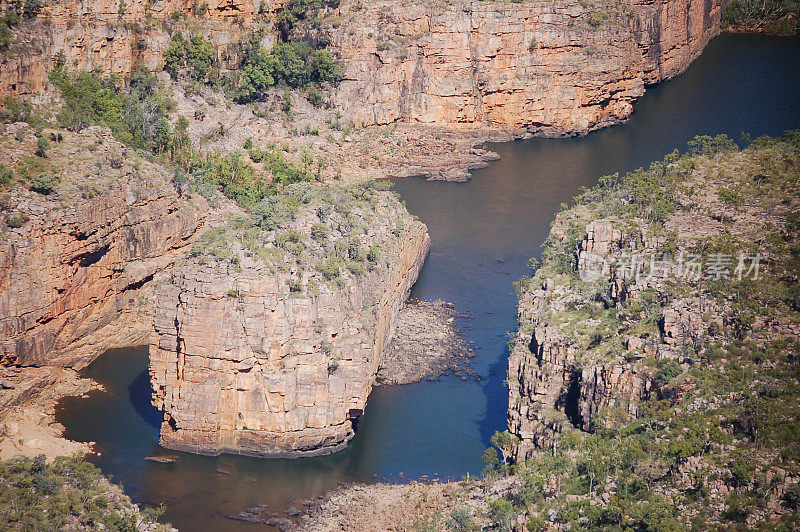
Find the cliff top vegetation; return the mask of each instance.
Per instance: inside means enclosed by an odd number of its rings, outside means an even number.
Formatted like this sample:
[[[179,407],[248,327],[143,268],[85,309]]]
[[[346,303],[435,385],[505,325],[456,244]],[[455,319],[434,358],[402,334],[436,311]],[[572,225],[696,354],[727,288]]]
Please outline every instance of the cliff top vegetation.
[[[530,343],[535,330],[547,329],[547,342],[575,355],[563,362],[570,372],[603,366],[638,375],[649,387],[641,404],[625,391],[594,407],[587,396],[579,408],[598,407],[587,423],[568,408],[537,404],[523,393],[518,399],[533,409],[551,409],[542,416],[556,431],[550,446],[531,453],[528,460],[509,466],[488,452],[488,476],[513,475],[506,494],[489,502],[487,515],[502,527],[521,519],[534,531],[559,523],[579,530],[615,527],[646,530],[705,529],[722,526],[796,529],[800,490],[800,294],[798,287],[800,252],[800,132],[788,132],[779,138],[758,138],[742,151],[726,137],[696,137],[685,155],[674,153],[646,169],[603,178],[558,215],[535,276],[519,283],[521,317],[515,350],[546,374],[548,366],[534,360],[538,346]],[[674,259],[684,253],[703,258],[705,267],[698,277],[673,268],[651,276],[644,270],[638,278],[624,277],[621,263],[608,263],[591,279],[587,252],[592,251],[606,260],[643,252]],[[739,279],[736,270],[739,255],[762,257],[757,275],[750,269]],[[497,445],[509,454],[522,442],[510,434]],[[728,257],[725,268],[712,269],[711,257]],[[509,374],[510,387],[520,386],[518,374]]]

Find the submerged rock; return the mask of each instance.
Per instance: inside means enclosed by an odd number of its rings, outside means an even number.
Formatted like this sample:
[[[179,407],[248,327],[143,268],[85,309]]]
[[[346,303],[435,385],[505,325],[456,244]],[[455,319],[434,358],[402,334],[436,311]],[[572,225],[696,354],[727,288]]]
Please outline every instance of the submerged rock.
[[[475,356],[463,335],[455,326],[455,317],[467,317],[456,312],[452,304],[441,301],[410,301],[400,310],[396,334],[381,359],[377,379],[380,384],[405,384],[425,379],[433,379],[449,371],[457,373],[472,371],[467,367],[470,357]]]

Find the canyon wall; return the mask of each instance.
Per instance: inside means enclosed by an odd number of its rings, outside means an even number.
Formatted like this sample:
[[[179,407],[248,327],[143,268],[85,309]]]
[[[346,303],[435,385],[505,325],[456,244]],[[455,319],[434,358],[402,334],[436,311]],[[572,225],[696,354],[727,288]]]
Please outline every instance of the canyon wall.
[[[177,195],[170,176],[163,168],[135,157],[124,159],[128,151],[103,128],[90,128],[79,134],[73,135],[53,149],[50,160],[62,168],[61,180],[53,193],[46,196],[24,189],[15,189],[5,199],[9,204],[0,213],[3,223],[3,234],[0,240],[0,358],[3,364],[82,366],[108,348],[146,343],[149,332],[147,309],[138,306],[142,293],[159,274],[171,266],[204,224],[208,209],[202,198],[191,200]],[[19,152],[8,145],[3,147],[7,163],[13,164]],[[13,142],[16,128],[26,129],[27,125],[20,123],[9,127],[6,143]],[[28,154],[36,138],[29,132],[21,144]],[[21,227],[6,227],[12,217],[25,220]]]
[[[400,121],[486,127],[545,135],[581,134],[626,119],[647,85],[681,73],[719,31],[720,1],[668,0],[638,3],[573,1],[508,3],[484,2],[410,3],[399,9],[396,3],[386,0],[367,3],[342,3],[343,18],[334,22],[332,48],[345,66],[345,77],[334,99],[354,123],[385,124]]]
[[[195,252],[195,257],[177,267],[158,295],[150,353],[155,406],[164,413],[160,444],[168,448],[211,454],[226,452],[262,456],[295,456],[331,453],[344,447],[353,435],[358,416],[362,415],[375,378],[381,353],[392,334],[396,316],[417,277],[431,242],[423,223],[414,220],[391,194],[373,192],[368,203],[351,208],[345,207],[353,198],[343,194],[332,214],[319,215],[331,208],[312,204],[293,221],[255,238],[265,246],[254,251],[238,243],[247,238],[232,229],[222,237],[229,254]],[[323,224],[331,229],[329,235],[321,238]],[[367,249],[374,251],[365,259]]]
[[[163,54],[170,42],[172,31],[186,28],[185,18],[173,18],[173,14],[188,15],[194,12],[196,5],[207,5],[207,10],[194,28],[204,34],[216,48],[217,58],[225,63],[231,51],[231,45],[238,44],[248,32],[260,8],[267,17],[285,2],[266,0],[257,3],[252,0],[213,0],[201,3],[182,0],[142,1],[93,0],[88,2],[79,2],[72,0],[57,0],[46,3],[36,21],[25,21],[14,30],[18,38],[0,64],[0,94],[31,95],[41,92],[47,85],[49,74],[60,53],[66,67],[73,69],[123,75],[130,73],[137,62],[150,71],[160,71],[163,66]],[[5,9],[14,6],[14,2],[1,1],[0,6]]]
[[[642,275],[630,276],[628,256],[650,257],[660,251],[665,239],[649,236],[645,221],[637,220],[640,225],[627,232],[615,228],[612,221],[594,221],[587,224],[582,240],[566,252],[572,256],[575,276],[581,279],[580,285],[571,281],[572,274],[556,274],[546,266],[526,286],[520,297],[518,312],[519,330],[508,363],[509,402],[508,428],[520,441],[515,458],[525,461],[536,451],[553,445],[554,438],[567,424],[584,431],[593,431],[601,421],[596,415],[611,412],[623,419],[632,420],[638,415],[639,405],[651,396],[659,396],[660,390],[654,379],[654,368],[641,363],[647,357],[662,360],[679,358],[685,347],[706,336],[711,321],[721,325],[720,309],[708,299],[665,296],[661,298],[648,296],[663,293],[665,281],[670,276],[678,278],[678,265],[672,264],[654,277],[647,275],[644,264],[639,265]],[[564,239],[569,216],[560,213],[552,229],[557,239]],[[629,332],[620,306],[625,301],[625,307],[645,310],[630,311],[636,325]],[[662,317],[654,320],[654,311]]]
[[[496,129],[516,134],[565,135],[580,134],[627,119],[646,86],[681,73],[719,31],[721,0],[660,0],[632,2],[561,0],[556,3],[467,1],[399,4],[393,0],[363,3],[358,0],[345,0],[339,7],[322,12],[321,23],[332,39],[330,48],[344,69],[344,80],[333,91],[333,101],[349,123],[368,125],[404,122]],[[0,66],[0,93],[33,94],[43,89],[56,55],[61,51],[68,67],[121,74],[129,72],[137,61],[153,71],[160,71],[171,31],[185,26],[169,17],[174,12],[189,14],[194,8],[186,2],[131,3],[121,12],[117,3],[106,0],[83,4],[63,0],[48,4],[37,22],[27,23],[22,40]],[[194,27],[210,38],[224,67],[235,68],[238,43],[257,28],[272,31],[271,21],[281,2],[232,1],[212,4]]]

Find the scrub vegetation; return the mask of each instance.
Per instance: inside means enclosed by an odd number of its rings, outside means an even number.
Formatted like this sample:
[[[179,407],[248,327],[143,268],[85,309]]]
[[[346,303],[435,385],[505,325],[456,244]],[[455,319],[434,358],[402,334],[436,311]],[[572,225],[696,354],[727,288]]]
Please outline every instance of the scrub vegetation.
[[[490,499],[483,516],[501,530],[520,520],[530,531],[565,525],[574,530],[597,529],[639,530],[714,529],[718,527],[797,529],[800,498],[800,305],[798,282],[800,267],[800,132],[789,132],[778,138],[759,138],[742,151],[727,137],[697,137],[686,154],[671,153],[665,160],[623,176],[608,176],[576,198],[574,206],[559,213],[536,275],[519,283],[522,300],[548,280],[546,301],[536,323],[558,334],[563,344],[577,346],[576,366],[584,368],[608,363],[636,369],[651,379],[651,392],[631,417],[624,397],[614,406],[599,408],[586,431],[575,428],[560,410],[547,413],[561,428],[549,447],[535,452],[527,462],[512,463],[504,458],[521,443],[514,435],[498,432],[484,458],[489,483],[513,481],[505,496]],[[766,262],[758,278],[671,278],[627,300],[615,299],[603,281],[589,282],[578,276],[575,251],[589,221],[606,220],[634,240],[643,236],[658,242],[660,251],[702,253],[760,253]],[[627,348],[623,339],[634,336],[656,347],[664,338],[664,310],[671,302],[701,298],[710,310],[687,333],[693,340],[675,344],[675,354],[654,356],[672,350],[636,353]],[[731,190],[744,199],[731,201]],[[711,236],[704,230],[719,227]]]
[[[10,530],[107,530],[124,532],[142,530],[162,531],[171,529],[168,525],[159,524],[156,520],[163,510],[159,508],[151,508],[141,512],[120,489],[104,479],[97,468],[79,457],[58,457],[50,464],[46,463],[44,455],[33,458],[16,458],[0,463],[0,518]]]
[[[796,0],[733,0],[723,9],[722,23],[723,29],[759,31],[776,35],[793,35],[800,32],[800,3]]]

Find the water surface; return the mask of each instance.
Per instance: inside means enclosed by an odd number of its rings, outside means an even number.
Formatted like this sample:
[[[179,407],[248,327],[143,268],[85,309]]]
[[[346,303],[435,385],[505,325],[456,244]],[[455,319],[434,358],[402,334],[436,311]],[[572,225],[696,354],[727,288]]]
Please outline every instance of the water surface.
[[[473,366],[485,378],[466,382],[453,377],[399,387],[379,387],[373,391],[357,434],[349,448],[333,456],[290,460],[263,460],[234,456],[206,457],[180,453],[176,465],[146,463],[142,457],[165,452],[157,447],[159,416],[149,405],[146,349],[115,350],[97,359],[87,370],[87,374],[105,384],[108,392],[64,400],[58,417],[72,439],[97,442],[101,454],[91,459],[107,474],[111,474],[137,502],[167,504],[166,518],[183,530],[255,530],[257,526],[225,520],[225,515],[262,502],[282,511],[297,500],[315,496],[343,481],[406,480],[424,475],[456,478],[481,471],[480,457],[494,431],[504,429],[507,399],[504,381],[507,355],[507,332],[515,329],[516,303],[511,282],[528,273],[526,259],[537,255],[560,203],[569,201],[582,187],[592,185],[600,175],[631,170],[660,158],[696,135],[725,133],[737,140],[744,130],[754,137],[800,127],[800,40],[746,35],[726,35],[715,39],[684,75],[647,90],[628,123],[573,139],[537,139],[489,146],[503,157],[486,169],[475,171],[470,183],[440,183],[411,178],[396,181],[395,186],[412,212],[428,225],[434,243],[412,295],[424,299],[445,298],[473,317],[460,323],[479,350]]]

